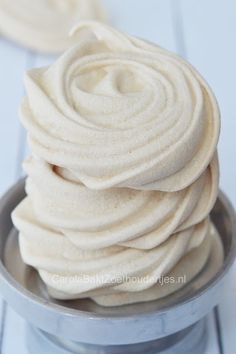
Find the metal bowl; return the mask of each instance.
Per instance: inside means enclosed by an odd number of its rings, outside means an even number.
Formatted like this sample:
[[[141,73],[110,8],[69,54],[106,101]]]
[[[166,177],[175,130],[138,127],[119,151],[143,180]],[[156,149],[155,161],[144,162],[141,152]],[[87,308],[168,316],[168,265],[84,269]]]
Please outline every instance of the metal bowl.
[[[204,321],[200,321],[220,300],[228,272],[234,260],[236,248],[236,224],[234,211],[229,201],[221,192],[211,215],[213,221],[221,237],[224,248],[224,263],[216,273],[215,269],[219,268],[219,260],[216,252],[212,252],[209,260],[202,272],[183,288],[171,295],[162,299],[150,302],[111,308],[101,307],[90,300],[64,301],[58,301],[49,297],[45,287],[35,270],[25,265],[21,259],[19,251],[17,232],[12,225],[11,213],[14,208],[25,196],[24,187],[24,180],[21,180],[8,191],[0,202],[0,292],[5,299],[28,323],[28,345],[34,346],[34,353],[38,353],[35,349],[38,343],[39,347],[52,348],[47,352],[54,353],[118,353],[143,353],[147,354],[156,353],[182,353],[202,353],[206,340],[206,333]]]

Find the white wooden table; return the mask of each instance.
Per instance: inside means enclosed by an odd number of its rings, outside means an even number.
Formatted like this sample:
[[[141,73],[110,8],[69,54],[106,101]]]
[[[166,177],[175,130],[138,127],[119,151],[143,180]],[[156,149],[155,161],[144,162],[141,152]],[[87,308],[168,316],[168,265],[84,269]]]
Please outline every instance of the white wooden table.
[[[222,129],[219,147],[221,170],[221,186],[236,207],[236,136],[236,43],[235,39],[236,27],[236,0],[104,0],[110,14],[110,21],[117,27],[132,34],[154,41],[167,48],[178,53],[192,62],[208,81],[212,87],[218,99],[222,115]],[[1,194],[22,175],[21,163],[26,153],[25,133],[18,122],[18,109],[21,98],[24,93],[23,82],[23,73],[29,67],[46,65],[51,62],[54,58],[36,54],[19,47],[0,37],[0,193]],[[236,354],[236,265],[234,267],[230,282],[220,306],[208,318],[210,337],[206,354]],[[24,321],[0,300],[0,354],[27,354],[24,336]]]

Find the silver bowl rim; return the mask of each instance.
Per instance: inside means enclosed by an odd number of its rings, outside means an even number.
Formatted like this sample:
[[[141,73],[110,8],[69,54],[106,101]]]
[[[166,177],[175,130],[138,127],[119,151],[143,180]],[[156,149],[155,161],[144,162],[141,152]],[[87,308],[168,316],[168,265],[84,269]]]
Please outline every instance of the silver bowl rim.
[[[182,299],[177,303],[165,306],[152,312],[140,313],[136,315],[114,314],[102,314],[87,311],[79,310],[71,308],[45,300],[26,289],[15,280],[7,270],[1,258],[0,261],[0,275],[10,288],[14,288],[14,291],[17,291],[21,297],[24,297],[37,305],[49,310],[54,311],[58,314],[79,318],[85,318],[88,320],[98,319],[103,320],[107,319],[118,320],[126,320],[145,317],[154,315],[157,316],[178,308],[196,299],[201,296],[218,283],[225,275],[234,262],[236,251],[236,216],[232,204],[223,192],[219,191],[218,198],[227,212],[232,226],[231,230],[232,236],[230,249],[225,259],[221,269],[216,273],[214,277],[203,286],[197,290],[194,296],[190,296]],[[9,199],[19,190],[23,190],[25,183],[25,178],[22,178],[16,183],[4,194],[0,200],[0,214],[1,214]],[[141,302],[139,306],[143,306]]]

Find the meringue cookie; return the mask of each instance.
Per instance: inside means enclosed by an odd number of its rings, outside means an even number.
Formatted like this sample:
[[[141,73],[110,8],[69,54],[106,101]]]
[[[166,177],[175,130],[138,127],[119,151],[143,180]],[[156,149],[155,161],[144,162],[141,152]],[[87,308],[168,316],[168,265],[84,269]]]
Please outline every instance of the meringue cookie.
[[[0,0],[0,33],[24,46],[37,51],[49,53],[57,53],[63,51],[75,43],[74,39],[69,37],[68,33],[72,26],[80,20],[95,20],[106,21],[106,16],[105,11],[100,0],[20,0],[14,1],[4,0]]]
[[[185,188],[198,179],[213,158],[219,134],[219,113],[216,101],[208,86],[195,69],[178,57],[157,46],[123,34],[105,25],[97,23],[85,23],[79,25],[74,31],[80,39],[77,45],[69,50],[48,68],[34,69],[28,72],[25,79],[27,96],[22,105],[21,114],[23,123],[28,131],[30,147],[36,155],[49,162],[71,171],[83,184],[92,189],[104,189],[114,187],[123,187],[174,192]],[[85,32],[87,28],[95,34],[86,36]]]
[[[223,249],[217,232],[208,218],[198,225],[173,235],[161,245],[150,250],[140,250],[133,248],[116,246],[95,250],[83,250],[71,243],[69,239],[62,234],[58,233],[39,222],[35,223],[37,218],[34,214],[34,209],[28,197],[16,211],[14,217],[14,222],[21,230],[19,235],[21,255],[25,263],[35,267],[48,288],[50,295],[59,299],[76,299],[89,297],[99,304],[106,306],[116,306],[134,302],[154,300],[170,294],[185,285],[202,269],[206,262],[213,246],[215,251],[219,252],[219,257],[223,258]],[[166,275],[175,281],[167,286],[160,286],[157,280]],[[184,283],[179,281],[180,277],[186,279]]]
[[[34,209],[29,198],[27,198],[15,213],[14,218],[15,225],[20,228],[20,249],[24,262],[38,269],[41,277],[48,286],[53,288],[54,282],[54,289],[64,293],[64,297],[68,299],[73,298],[87,297],[89,292],[89,296],[96,295],[98,290],[110,288],[108,289],[112,291],[133,292],[139,292],[151,288],[161,276],[166,275],[179,261],[182,257],[193,249],[200,247],[209,250],[208,244],[209,240],[209,229],[211,225],[208,218],[199,224],[174,234],[159,246],[146,250],[120,246],[116,246],[93,250],[85,250],[81,249],[75,245],[66,237],[61,233],[56,231],[40,221],[34,213]],[[147,282],[127,282],[126,279],[135,276],[141,278],[147,276],[150,280]],[[59,280],[55,283],[55,277]]]
[[[167,193],[156,191],[140,191],[129,189],[114,188],[100,191],[91,190],[78,182],[70,181],[59,175],[57,170],[51,165],[41,160],[30,158],[24,164],[25,170],[29,176],[26,185],[26,191],[30,199],[35,215],[35,223],[40,222],[68,238],[78,249],[89,250],[95,250],[112,246],[119,245],[140,249],[152,249],[167,240],[173,233],[184,230],[201,222],[207,217],[215,202],[218,190],[218,163],[216,157],[208,168],[199,179],[185,190],[171,193]],[[20,230],[21,226],[14,220]],[[30,233],[34,233],[33,228]]]
[[[154,300],[167,295],[185,285],[182,281],[160,287],[157,280],[166,275],[176,278],[185,274],[187,283],[203,269],[212,251],[217,249],[223,260],[223,252],[220,238],[209,217],[218,195],[219,171],[216,147],[219,134],[219,111],[213,94],[201,76],[186,62],[156,45],[123,34],[105,25],[87,21],[73,29],[79,43],[66,52],[50,67],[30,70],[25,79],[27,96],[22,100],[21,119],[27,130],[32,154],[23,164],[27,174],[26,188],[27,196],[13,212],[13,222],[19,230],[20,250],[25,263],[37,269],[51,296],[60,299],[77,299],[89,297],[99,304],[106,306],[116,306],[134,302]],[[148,281],[133,281],[135,277]]]

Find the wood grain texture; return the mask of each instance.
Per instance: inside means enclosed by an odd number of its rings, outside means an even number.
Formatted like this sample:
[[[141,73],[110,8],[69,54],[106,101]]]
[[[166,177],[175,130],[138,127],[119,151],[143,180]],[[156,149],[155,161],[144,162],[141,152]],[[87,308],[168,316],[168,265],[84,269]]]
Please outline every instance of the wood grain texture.
[[[121,1],[113,0],[103,0],[104,3],[108,10],[109,15],[109,19],[113,26],[121,30],[129,33],[133,35],[147,39],[167,48],[167,49],[175,51],[176,47],[175,36],[173,31],[172,14],[171,8],[172,4],[172,0],[129,0]]]
[[[210,313],[207,320],[208,322],[208,326],[209,336],[206,351],[207,352],[203,354],[221,354],[219,350],[217,336],[216,332],[216,328],[215,319],[213,313]],[[190,352],[189,354],[191,354]],[[201,354],[200,352],[199,354]]]
[[[226,288],[224,289],[224,293],[219,308],[219,312],[221,329],[222,333],[223,349],[223,354],[234,354],[236,351],[236,264],[234,264],[231,274],[229,274],[229,281]]]
[[[219,147],[219,151],[221,170],[221,185],[236,207],[236,165],[235,161],[236,153],[236,141],[235,137],[236,125],[236,121],[235,117],[236,113],[235,83],[236,79],[236,46],[235,42],[236,24],[236,2],[233,0],[197,0],[180,0],[184,33],[185,37],[187,54],[188,58],[208,81],[215,93],[220,106],[222,119],[222,126]]]
[[[26,346],[25,339],[25,325],[24,320],[9,307],[8,307],[7,311],[7,315],[5,323],[5,331],[1,354],[35,354],[33,353],[28,353]],[[51,354],[49,353],[44,353],[47,354]]]
[[[17,149],[19,140],[20,125],[18,119],[18,108],[23,92],[22,79],[28,58],[28,53],[27,51],[12,44],[1,38],[0,41],[0,100],[0,140],[1,144],[0,153],[1,173],[0,178],[0,195],[15,181],[16,167],[18,153]]]

